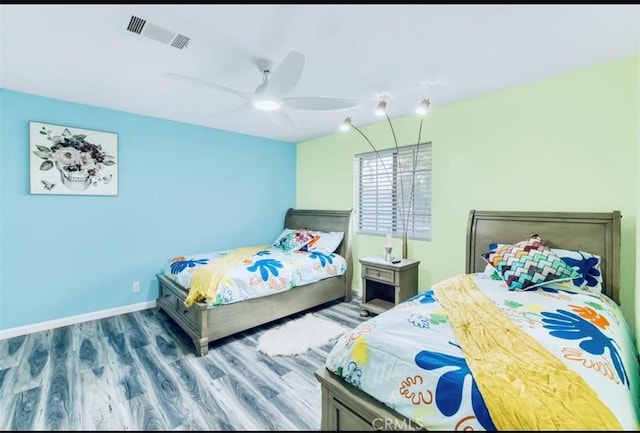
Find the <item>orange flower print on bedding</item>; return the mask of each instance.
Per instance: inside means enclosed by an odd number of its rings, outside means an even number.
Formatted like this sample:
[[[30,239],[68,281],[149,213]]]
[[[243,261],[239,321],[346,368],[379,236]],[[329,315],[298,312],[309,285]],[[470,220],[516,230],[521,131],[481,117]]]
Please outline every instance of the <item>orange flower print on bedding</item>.
[[[396,305],[395,307],[397,310],[413,308],[417,305],[417,302],[411,301],[407,301],[409,302],[403,302]]]
[[[270,278],[269,281],[269,287],[275,290],[283,290],[287,288],[287,284],[286,280],[282,277],[278,278]]]
[[[371,331],[377,327],[377,325],[373,324],[363,324],[359,326],[348,336],[350,337],[346,339],[346,341],[345,345],[347,345],[351,343],[361,336]]]
[[[472,423],[477,420],[476,416],[470,415],[472,416],[468,416],[461,418],[458,422],[457,421],[455,426],[454,431],[470,431],[474,430],[473,426],[466,427],[464,423]]]
[[[563,356],[568,360],[577,362],[583,366],[584,368],[591,369],[598,372],[603,376],[615,383],[619,385],[620,381],[615,370],[610,361],[601,357],[594,359],[593,355],[578,348],[568,347],[562,348]]]
[[[428,405],[433,402],[433,395],[431,391],[427,390],[423,391],[419,389],[424,382],[423,378],[419,374],[412,377],[410,376],[403,380],[399,390],[400,394],[410,401],[414,405],[426,404]]]
[[[314,246],[313,245],[317,243],[317,242],[320,238],[320,236],[316,235],[314,235],[313,239],[305,246],[309,249]]]
[[[313,266],[313,270],[315,271],[319,271],[321,273],[325,273],[331,276],[333,276],[337,274],[336,267],[332,265],[320,262],[314,262]]]
[[[607,329],[610,325],[608,319],[600,314],[591,307],[571,305],[570,306],[575,313],[584,319],[588,321],[594,325],[602,329]]]

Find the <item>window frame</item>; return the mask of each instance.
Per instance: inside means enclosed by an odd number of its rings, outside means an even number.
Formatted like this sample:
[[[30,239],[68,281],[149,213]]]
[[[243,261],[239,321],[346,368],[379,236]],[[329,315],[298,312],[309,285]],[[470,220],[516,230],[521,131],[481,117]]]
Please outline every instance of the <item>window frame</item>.
[[[427,141],[418,144],[362,153],[354,155],[354,208],[356,209],[355,230],[356,234],[385,235],[390,231],[393,237],[401,238],[402,234],[400,192],[404,190],[405,200],[410,200],[410,181],[408,187],[402,183],[409,176],[417,181],[413,206],[405,203],[409,213],[405,218],[408,222],[407,233],[408,238],[413,239],[430,241],[432,237],[432,143]],[[407,157],[416,157],[417,165],[409,170],[400,170]],[[368,176],[371,185],[364,185],[363,176]],[[368,161],[370,167],[364,167]],[[367,169],[370,174],[364,174]]]

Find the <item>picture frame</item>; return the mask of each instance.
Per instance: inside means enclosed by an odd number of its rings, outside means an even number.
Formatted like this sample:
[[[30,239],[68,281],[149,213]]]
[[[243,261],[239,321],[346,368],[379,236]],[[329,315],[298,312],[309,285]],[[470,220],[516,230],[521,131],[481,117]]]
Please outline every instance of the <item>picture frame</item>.
[[[30,121],[29,126],[30,182],[30,194],[61,195],[95,195],[118,196],[118,135],[115,133]]]

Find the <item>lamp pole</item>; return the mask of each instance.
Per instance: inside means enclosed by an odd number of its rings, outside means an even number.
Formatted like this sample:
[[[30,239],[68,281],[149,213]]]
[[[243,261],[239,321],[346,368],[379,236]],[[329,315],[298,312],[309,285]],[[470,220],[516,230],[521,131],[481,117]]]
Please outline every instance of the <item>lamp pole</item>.
[[[402,258],[408,258],[408,232],[409,216],[414,205],[415,199],[415,172],[417,164],[419,145],[420,145],[424,116],[428,111],[430,104],[430,99],[423,99],[416,110],[421,117],[419,129],[417,146],[413,156],[411,189],[409,199],[409,209],[405,209],[405,203],[403,177],[401,174],[400,176],[401,201],[398,206],[402,231]],[[351,117],[348,116],[344,121],[342,129],[347,130],[351,128],[355,129],[368,143],[375,153],[382,166],[390,184],[394,184],[384,162],[377,149],[369,138],[357,127],[353,125]],[[375,114],[384,115],[388,123],[391,130],[396,150],[396,155],[399,155],[399,148],[393,124],[386,110],[386,100],[380,100]],[[399,158],[396,163],[399,167]]]

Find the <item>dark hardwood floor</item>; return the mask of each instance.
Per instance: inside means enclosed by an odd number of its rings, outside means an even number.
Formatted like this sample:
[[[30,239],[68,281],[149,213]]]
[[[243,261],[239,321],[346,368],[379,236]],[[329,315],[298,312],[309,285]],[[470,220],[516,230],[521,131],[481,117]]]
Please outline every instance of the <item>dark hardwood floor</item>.
[[[189,337],[162,311],[151,309],[7,339],[0,341],[0,430],[319,430],[321,409],[320,386],[312,373],[322,365],[335,341],[301,355],[286,357],[268,357],[255,349],[257,338],[266,330],[283,323],[285,319],[210,343],[208,356],[196,357]],[[349,303],[335,302],[310,311],[352,328],[365,319],[359,317],[359,301]]]

